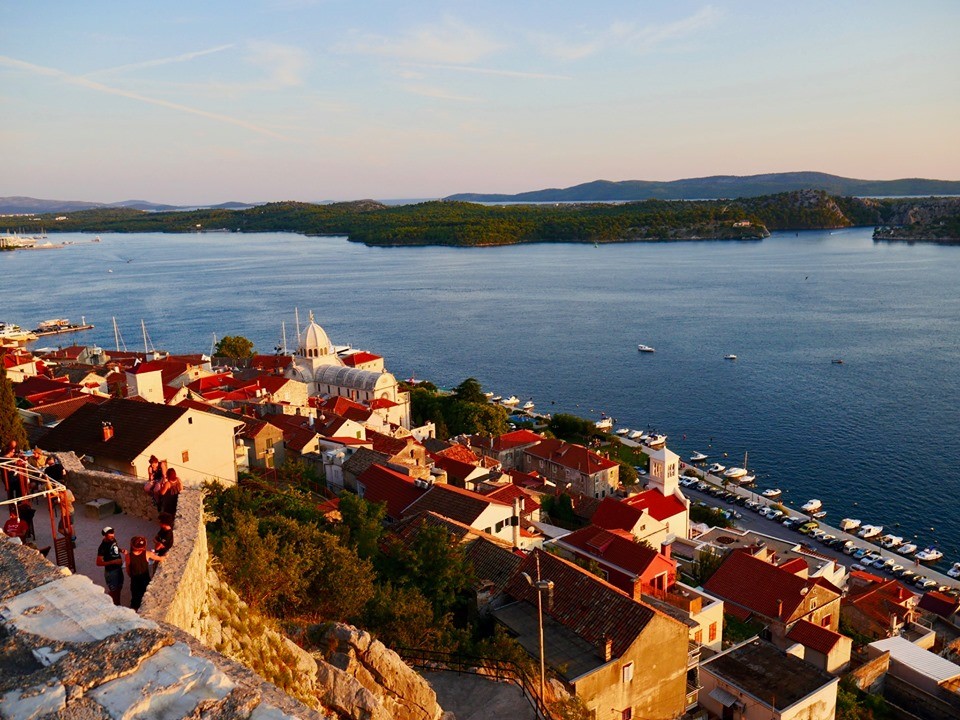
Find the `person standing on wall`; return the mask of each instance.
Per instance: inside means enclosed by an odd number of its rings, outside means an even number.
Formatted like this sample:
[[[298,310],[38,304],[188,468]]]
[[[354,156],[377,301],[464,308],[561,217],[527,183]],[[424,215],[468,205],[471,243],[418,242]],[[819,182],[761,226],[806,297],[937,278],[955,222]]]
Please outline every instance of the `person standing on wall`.
[[[104,569],[107,592],[111,597],[115,605],[120,606],[120,597],[124,581],[124,557],[127,553],[119,547],[115,537],[114,528],[107,526],[102,529],[103,540],[98,549],[96,564]]]

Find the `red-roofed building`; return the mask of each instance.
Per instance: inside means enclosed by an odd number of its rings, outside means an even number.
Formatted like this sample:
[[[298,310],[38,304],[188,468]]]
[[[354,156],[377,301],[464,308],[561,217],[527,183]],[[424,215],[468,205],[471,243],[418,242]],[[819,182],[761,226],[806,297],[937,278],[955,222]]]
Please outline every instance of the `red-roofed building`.
[[[844,621],[855,631],[873,639],[882,639],[899,635],[907,624],[916,620],[918,597],[896,580],[882,578],[863,571],[851,571],[847,585],[847,593],[843,600],[841,613]]]
[[[524,465],[524,450],[544,440],[542,436],[527,429],[520,429],[495,437],[480,435],[469,436],[466,440],[470,448],[500,463],[505,470],[516,469],[522,469]]]
[[[459,522],[496,537],[503,541],[512,543],[514,547],[524,547],[523,541],[519,536],[519,519],[515,517],[513,505],[467,490],[446,484],[433,484],[422,497],[405,509],[403,514],[404,518],[424,512],[432,512]]]
[[[445,457],[476,466],[480,464],[479,458],[471,449],[458,443],[452,443],[447,447],[432,454],[434,458],[439,457]]]
[[[680,535],[685,525],[672,515],[660,513],[664,517],[672,520],[678,532],[670,532],[667,521],[654,516],[649,505],[653,505],[655,509],[659,509],[659,503],[635,504],[608,497],[601,500],[589,519],[592,524],[611,531],[618,530],[627,532],[639,541],[648,542],[653,548],[658,548],[670,539],[670,535]],[[660,494],[656,490],[647,492]],[[669,499],[658,496],[664,501]]]
[[[526,473],[516,470],[509,470],[508,473],[512,483],[522,488],[542,493],[546,488],[545,480],[536,473]]]
[[[635,508],[644,510],[652,519],[663,524],[665,533],[685,538],[689,535],[689,503],[679,492],[674,495],[663,495],[659,489],[654,488],[629,497],[622,502]]]
[[[941,617],[951,621],[955,624],[959,624],[957,615],[960,610],[960,599],[951,595],[937,591],[929,591],[922,596],[917,606],[918,609]]]
[[[786,636],[794,624],[804,619],[833,631],[838,630],[840,613],[840,592],[828,582],[819,578],[811,579],[797,575],[756,557],[745,551],[737,550],[730,553],[716,571],[703,586],[706,591],[724,600],[727,613],[736,607],[767,625],[773,642],[782,650],[790,644]]]
[[[411,436],[397,438],[367,429],[367,439],[372,442],[372,449],[387,456],[390,463],[404,466],[411,476],[426,480],[430,478],[430,466],[425,448],[421,443]]]
[[[602,498],[610,495],[619,487],[619,464],[589,450],[583,446],[562,441],[558,439],[545,439],[524,449],[523,468],[526,473],[534,471],[555,483],[559,490],[570,490],[596,498]]]
[[[489,476],[489,470],[470,463],[464,462],[438,453],[432,456],[435,466],[447,473],[447,482],[460,488],[465,488],[471,490],[476,490],[476,484]]]
[[[38,375],[38,365],[42,367],[43,363],[35,359],[31,353],[19,350],[7,349],[0,348],[0,359],[5,370],[7,379],[13,383],[21,382],[28,377]]]
[[[521,510],[522,514],[522,519],[528,522],[539,522],[540,516],[541,504],[532,493],[526,492],[518,485],[510,483],[497,486],[487,485],[481,490],[482,494],[500,501],[512,504],[516,498],[520,498],[522,502]]]
[[[76,397],[56,402],[47,403],[36,407],[33,411],[39,414],[44,425],[52,426],[67,418],[83,405],[90,404],[97,404],[106,402],[109,398],[86,394],[81,394]]]
[[[608,530],[591,525],[552,541],[566,556],[597,563],[602,577],[638,601],[643,593],[664,592],[676,582],[677,562],[645,544],[639,544],[630,533],[622,530]]]
[[[255,354],[250,360],[250,367],[267,372],[276,373],[282,373],[286,368],[290,366],[293,360],[292,356],[288,355],[263,355]]]
[[[381,356],[365,351],[358,351],[340,356],[345,366],[369,371],[380,372],[384,372],[384,360]]]
[[[629,718],[677,718],[696,703],[696,689],[688,695],[688,625],[632,597],[573,563],[542,551],[533,551],[506,586],[507,602],[492,613],[534,658],[539,654],[539,631],[536,590],[523,576],[552,582],[552,591],[543,595],[543,625],[545,661],[551,673],[562,680],[567,690],[580,699],[590,717],[606,720]]]
[[[788,640],[803,646],[802,659],[830,673],[836,674],[845,670],[850,662],[852,647],[852,639],[835,631],[812,623],[804,619],[795,623],[786,636]]]
[[[395,522],[402,518],[405,510],[426,493],[429,486],[424,482],[374,463],[357,477],[357,485],[358,495],[369,502],[385,504],[387,520]]]

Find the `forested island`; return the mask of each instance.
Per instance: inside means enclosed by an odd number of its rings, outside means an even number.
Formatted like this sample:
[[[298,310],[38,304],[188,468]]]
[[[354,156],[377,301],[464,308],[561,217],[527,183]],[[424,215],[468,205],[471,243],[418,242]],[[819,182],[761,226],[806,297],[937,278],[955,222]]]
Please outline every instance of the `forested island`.
[[[26,233],[36,230],[101,233],[112,232],[295,232],[308,235],[347,236],[349,240],[375,246],[487,246],[537,242],[609,243],[614,242],[707,240],[761,240],[772,231],[840,228],[856,226],[897,227],[919,223],[934,225],[957,239],[960,214],[960,198],[900,199],[876,199],[832,196],[823,191],[805,190],[734,200],[675,201],[652,200],[618,204],[600,203],[532,205],[486,205],[455,201],[437,201],[391,207],[371,200],[329,204],[278,202],[240,210],[217,209],[171,212],[150,212],[129,208],[102,208],[73,212],[66,216],[39,215],[17,220]]]

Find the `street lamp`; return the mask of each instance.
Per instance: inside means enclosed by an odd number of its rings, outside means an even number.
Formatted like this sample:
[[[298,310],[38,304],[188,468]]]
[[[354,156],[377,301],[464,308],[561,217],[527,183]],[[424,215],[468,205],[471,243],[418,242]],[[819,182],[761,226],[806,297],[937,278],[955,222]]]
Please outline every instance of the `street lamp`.
[[[535,553],[536,571],[537,578],[535,582],[526,572],[521,573],[530,586],[536,589],[537,593],[538,624],[539,636],[540,682],[540,696],[541,702],[545,702],[545,667],[543,621],[543,592],[547,590],[547,599],[548,609],[552,609],[553,591],[554,585],[553,581],[540,579],[540,570],[539,555]]]

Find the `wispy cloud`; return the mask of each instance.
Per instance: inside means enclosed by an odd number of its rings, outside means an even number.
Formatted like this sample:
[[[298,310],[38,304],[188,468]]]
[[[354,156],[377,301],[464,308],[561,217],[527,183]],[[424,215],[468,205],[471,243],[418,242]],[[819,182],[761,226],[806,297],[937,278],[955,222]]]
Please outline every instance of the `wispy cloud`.
[[[302,73],[307,64],[307,54],[300,48],[293,46],[261,41],[249,42],[249,54],[247,58],[247,62],[265,71],[269,77],[271,84],[286,87],[298,86],[303,84]]]
[[[475,103],[480,101],[478,98],[453,94],[441,88],[425,85],[402,85],[402,89],[407,92],[418,95],[433,98],[460,102]]]
[[[571,80],[571,76],[553,74],[478,67],[463,65],[437,64],[431,63],[424,63],[417,66],[443,70],[508,77],[528,79],[563,80]]]
[[[390,57],[416,62],[447,64],[465,64],[474,62],[498,49],[500,44],[480,31],[452,18],[447,18],[442,22],[413,29],[395,37],[372,34],[361,34],[334,47],[337,52]]]
[[[234,44],[224,44],[212,48],[184,53],[174,56],[127,64],[98,70],[85,74],[85,77],[119,73],[177,63],[187,62],[197,58],[221,52],[234,47]]]
[[[237,126],[265,136],[286,140],[287,138],[269,129],[258,126],[245,120],[176,103],[109,86],[82,76],[73,75],[57,69],[38,65],[0,55],[0,65],[37,75],[54,78],[66,83],[99,92],[117,96]]]
[[[544,34],[534,34],[530,36],[543,54],[560,59],[571,61],[579,60],[613,48],[622,48],[635,53],[648,52],[664,44],[688,37],[716,22],[723,13],[708,4],[692,15],[672,22],[641,25],[632,22],[618,21],[599,31],[588,33],[586,37],[573,39]]]

